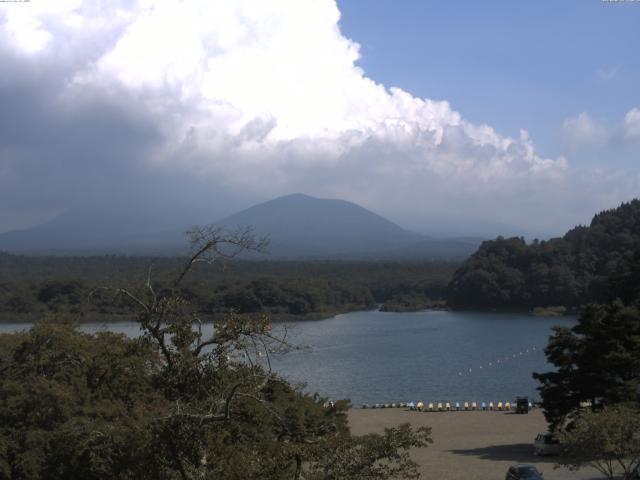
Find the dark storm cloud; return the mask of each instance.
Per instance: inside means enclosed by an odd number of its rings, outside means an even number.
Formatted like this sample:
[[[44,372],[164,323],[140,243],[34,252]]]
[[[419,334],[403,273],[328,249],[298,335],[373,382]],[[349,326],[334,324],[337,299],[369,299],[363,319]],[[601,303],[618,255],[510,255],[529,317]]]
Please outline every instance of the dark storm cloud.
[[[21,61],[6,52],[0,52],[0,64],[3,72],[0,85],[0,217],[16,222],[15,211],[23,215],[22,224],[29,221],[25,216],[40,219],[44,213],[72,210],[78,215],[98,221],[102,218],[131,218],[132,223],[145,219],[152,225],[162,226],[202,219],[214,220],[223,209],[210,200],[215,197],[206,184],[200,183],[190,175],[149,167],[148,163],[163,140],[161,120],[151,117],[135,98],[126,95],[110,96],[87,87],[67,88],[69,80],[64,69],[53,63]],[[10,229],[13,225],[0,223],[0,231]]]

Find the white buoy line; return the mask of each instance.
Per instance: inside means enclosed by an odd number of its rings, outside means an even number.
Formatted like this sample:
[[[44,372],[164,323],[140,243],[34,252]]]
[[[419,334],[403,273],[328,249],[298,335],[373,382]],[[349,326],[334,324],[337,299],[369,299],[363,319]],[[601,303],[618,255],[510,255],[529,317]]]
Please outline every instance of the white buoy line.
[[[502,356],[490,361],[480,364],[477,368],[477,370],[483,370],[501,367],[509,362],[513,363],[513,361],[529,355],[543,351],[543,349],[535,346],[508,355]],[[474,370],[473,367],[458,371],[458,376],[464,376],[473,374]]]

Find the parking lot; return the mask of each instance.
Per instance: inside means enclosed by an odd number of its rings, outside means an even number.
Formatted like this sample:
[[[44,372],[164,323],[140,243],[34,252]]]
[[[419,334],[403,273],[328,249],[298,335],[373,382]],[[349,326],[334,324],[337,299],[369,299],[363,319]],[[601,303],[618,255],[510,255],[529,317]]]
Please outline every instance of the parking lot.
[[[529,463],[534,465],[543,473],[546,480],[587,480],[603,478],[596,470],[588,469],[572,472],[564,468],[555,470],[556,457],[538,457],[533,455],[533,441],[537,434],[546,431],[546,423],[540,410],[534,410],[528,414],[520,415],[509,412],[439,412],[421,413],[398,408],[370,410],[354,409],[348,414],[353,434],[382,432],[383,428],[410,421],[413,426],[431,426],[434,443],[426,449],[415,450],[413,459],[420,465],[423,479],[453,480],[472,479],[477,480],[504,479],[508,467],[515,463]]]

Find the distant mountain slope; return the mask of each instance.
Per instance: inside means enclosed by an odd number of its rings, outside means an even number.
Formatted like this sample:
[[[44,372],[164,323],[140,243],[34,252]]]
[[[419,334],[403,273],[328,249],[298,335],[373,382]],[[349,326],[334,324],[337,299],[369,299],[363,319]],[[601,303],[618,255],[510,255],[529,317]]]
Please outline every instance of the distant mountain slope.
[[[291,194],[251,207],[216,223],[230,229],[240,226],[253,226],[257,235],[268,235],[271,240],[270,250],[273,255],[288,255],[292,256],[307,255],[341,254],[379,251],[399,248],[422,241],[425,237],[406,230],[384,218],[362,207],[348,201],[316,198],[301,194]]]
[[[567,232],[563,237],[529,244],[517,237],[484,242],[455,274],[449,286],[448,301],[455,308],[514,308],[561,305],[575,307],[590,302],[601,302],[610,299],[609,284],[612,277],[623,275],[632,258],[640,249],[640,200],[636,199],[617,208],[596,214],[588,227],[578,226]]]
[[[0,250],[15,252],[46,254],[72,254],[119,253],[152,254],[165,252],[169,250],[185,252],[187,245],[182,229],[171,228],[161,212],[154,214],[140,210],[113,211],[109,215],[97,216],[92,209],[77,209],[63,214],[44,224],[26,229],[12,231],[0,234]]]
[[[292,194],[256,205],[214,223],[230,230],[240,227],[253,227],[256,234],[270,236],[268,255],[249,255],[245,258],[292,259],[328,259],[372,261],[379,260],[437,260],[464,259],[476,249],[481,240],[467,239],[435,239],[406,230],[381,216],[351,202],[333,199],[321,199],[301,194]],[[56,254],[95,254],[100,253],[157,254],[173,255],[186,253],[187,243],[183,233],[188,227],[188,219],[184,218],[184,228],[169,228],[161,212],[156,212],[156,218],[138,211],[112,212],[108,218],[96,218],[89,209],[85,212],[80,211],[66,213],[46,224],[29,229],[0,234],[0,250],[25,253]]]

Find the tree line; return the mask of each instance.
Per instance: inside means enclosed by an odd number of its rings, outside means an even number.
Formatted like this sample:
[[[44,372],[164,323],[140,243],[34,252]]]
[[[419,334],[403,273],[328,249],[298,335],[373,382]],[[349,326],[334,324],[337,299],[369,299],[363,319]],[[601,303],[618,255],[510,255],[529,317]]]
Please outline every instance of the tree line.
[[[610,278],[623,273],[640,247],[640,200],[635,199],[614,209],[604,211],[595,215],[589,226],[578,226],[569,231],[562,237],[528,243],[522,238],[502,238],[484,242],[477,251],[455,273],[448,287],[448,302],[454,308],[527,308],[551,306],[563,306],[576,310],[582,305],[594,302],[605,302],[611,297]]]
[[[452,263],[414,263],[284,262],[229,261],[222,264],[199,264],[181,285],[181,294],[190,300],[201,313],[213,317],[220,317],[233,308],[240,313],[267,313],[274,319],[305,318],[320,318],[359,309],[369,309],[389,301],[388,310],[426,308],[430,301],[444,300],[447,284],[457,265]],[[104,321],[121,320],[130,314],[130,300],[114,297],[99,287],[123,284],[135,290],[146,281],[145,277],[150,273],[155,289],[160,291],[169,287],[170,280],[184,259],[178,258],[101,256],[96,257],[35,257],[0,254],[0,321],[34,320],[45,314],[71,314],[82,320]],[[409,303],[398,304],[398,296],[411,299]]]

